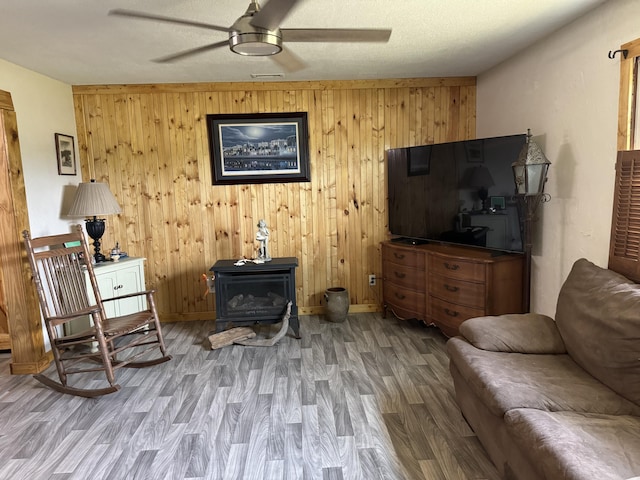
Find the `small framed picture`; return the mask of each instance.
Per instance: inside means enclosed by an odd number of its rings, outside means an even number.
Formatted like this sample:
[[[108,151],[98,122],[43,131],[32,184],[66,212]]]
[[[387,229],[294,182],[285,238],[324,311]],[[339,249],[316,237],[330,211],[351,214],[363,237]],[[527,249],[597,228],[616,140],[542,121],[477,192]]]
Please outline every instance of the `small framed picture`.
[[[73,136],[55,133],[55,140],[57,157],[58,175],[76,175],[76,160],[75,155],[74,140]]]
[[[484,163],[484,140],[470,140],[464,143],[465,147],[467,159],[468,163]]]
[[[490,199],[491,208],[498,210],[504,210],[506,207],[505,197],[503,196],[491,196]]]
[[[418,146],[407,149],[408,176],[429,175],[430,171],[430,161],[432,145],[428,145],[424,146]]]

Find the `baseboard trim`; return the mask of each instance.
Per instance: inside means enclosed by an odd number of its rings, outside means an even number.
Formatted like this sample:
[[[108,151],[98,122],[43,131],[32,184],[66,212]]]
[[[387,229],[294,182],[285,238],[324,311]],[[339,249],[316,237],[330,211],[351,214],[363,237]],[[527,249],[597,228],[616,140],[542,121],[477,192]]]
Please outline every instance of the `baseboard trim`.
[[[175,313],[165,314],[159,313],[160,320],[164,323],[190,321],[215,320],[216,316],[215,311],[208,311],[206,312],[198,312],[182,314],[183,313]],[[361,304],[359,305],[350,305],[349,309],[349,313],[361,313],[382,312],[383,310],[381,305],[375,304]],[[325,313],[325,306],[312,306],[310,307],[298,307],[298,315],[321,315]]]
[[[349,313],[361,313],[382,312],[382,306],[375,304],[362,304],[358,305],[350,305],[349,309]],[[325,312],[325,306],[313,306],[311,307],[298,307],[299,315],[323,315]]]
[[[48,368],[53,360],[53,354],[51,351],[47,351],[42,358],[35,362],[31,362],[21,363],[14,362],[10,363],[10,373],[13,375],[30,375],[40,373]]]

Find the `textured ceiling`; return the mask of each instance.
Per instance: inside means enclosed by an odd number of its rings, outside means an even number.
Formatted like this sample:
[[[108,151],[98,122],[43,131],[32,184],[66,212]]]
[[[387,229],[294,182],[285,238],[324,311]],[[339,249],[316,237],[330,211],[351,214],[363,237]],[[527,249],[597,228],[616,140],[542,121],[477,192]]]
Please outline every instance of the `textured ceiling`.
[[[245,0],[0,0],[0,58],[72,85],[99,84],[254,81],[250,75],[284,73],[278,64],[268,57],[242,57],[233,53],[226,47],[200,54],[175,63],[162,64],[151,61],[176,52],[227,39],[226,33],[206,29],[109,16],[109,9],[123,8],[225,26],[229,26],[244,13],[250,2]],[[315,43],[290,43],[285,46],[307,63],[306,68],[277,79],[281,81],[467,76],[476,76],[607,0],[362,0],[301,0],[280,25],[284,28],[389,28],[393,30],[389,42],[381,44]]]

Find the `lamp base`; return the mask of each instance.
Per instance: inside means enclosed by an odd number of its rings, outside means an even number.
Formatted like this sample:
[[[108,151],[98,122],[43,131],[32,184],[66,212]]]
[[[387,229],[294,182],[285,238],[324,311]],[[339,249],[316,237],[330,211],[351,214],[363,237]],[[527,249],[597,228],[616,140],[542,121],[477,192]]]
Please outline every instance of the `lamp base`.
[[[106,261],[106,257],[100,252],[100,245],[101,247],[100,239],[104,233],[105,229],[105,219],[97,219],[95,216],[91,219],[86,219],[85,222],[87,233],[94,241],[93,243],[94,249],[94,257],[95,263],[100,263]]]
[[[488,189],[483,187],[480,187],[478,191],[478,197],[480,201],[480,208],[482,212],[484,212],[488,211],[489,207],[488,202]]]

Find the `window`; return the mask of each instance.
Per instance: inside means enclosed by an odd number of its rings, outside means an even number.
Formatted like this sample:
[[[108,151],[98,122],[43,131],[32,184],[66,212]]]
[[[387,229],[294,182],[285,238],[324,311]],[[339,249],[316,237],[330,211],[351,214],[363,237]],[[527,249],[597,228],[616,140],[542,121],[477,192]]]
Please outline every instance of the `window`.
[[[640,82],[638,78],[638,66],[640,63],[640,56],[634,57],[634,62],[633,85],[631,89],[631,92],[633,100],[633,104],[632,133],[633,137],[631,143],[633,150],[640,150],[640,101],[638,101],[640,90]]]
[[[638,76],[640,57],[640,38],[622,46],[620,50],[627,50],[627,55],[621,59],[620,90],[616,174],[609,258],[609,268],[622,274],[636,281],[640,281],[640,102],[638,98],[640,94],[640,83]]]
[[[640,62],[640,39],[638,39],[621,46],[621,50],[627,50],[627,56],[621,59],[620,90],[618,136],[618,151],[640,149],[640,102],[637,101],[639,91],[638,70],[638,65]]]

